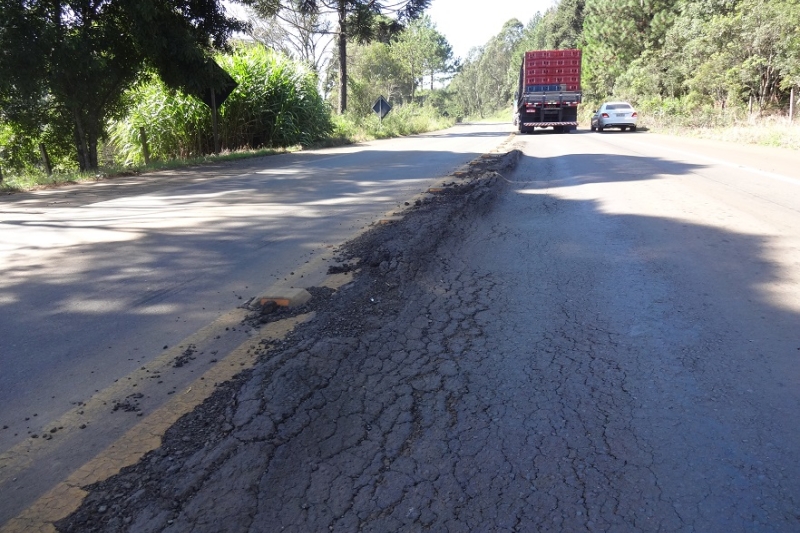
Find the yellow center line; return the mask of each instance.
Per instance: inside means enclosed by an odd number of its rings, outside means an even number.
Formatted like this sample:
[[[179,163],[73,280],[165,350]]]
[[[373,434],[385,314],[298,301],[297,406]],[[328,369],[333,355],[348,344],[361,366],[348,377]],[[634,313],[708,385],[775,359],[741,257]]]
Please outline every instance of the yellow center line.
[[[282,339],[297,325],[313,318],[314,312],[265,325],[227,356],[190,384],[182,394],[177,394],[106,448],[42,496],[28,508],[0,528],[0,533],[55,533],[54,522],[65,518],[79,507],[88,493],[82,487],[105,480],[138,461],[147,453],[159,447],[164,433],[182,416],[190,412],[212,394],[218,384],[229,380],[241,371],[252,367],[257,359],[251,347],[259,342]],[[241,323],[247,314],[247,310],[237,309],[226,314],[182,341],[177,347],[165,352],[142,369],[134,372],[105,389],[51,424],[62,428],[60,435],[75,433],[83,422],[96,419],[108,410],[108,404],[130,390],[129,381],[136,382],[171,366],[175,358],[183,352],[185,346],[194,345],[200,351],[214,340],[219,332]],[[0,456],[0,484],[7,482],[32,464],[40,454],[51,447],[47,439],[28,439]],[[295,271],[301,278],[319,270],[330,255],[324,253]],[[352,273],[327,275],[320,285],[338,289],[352,280]],[[437,184],[443,184],[448,179],[469,173],[465,164],[458,171],[437,180]],[[402,218],[393,208],[382,217]],[[426,191],[413,196],[412,200],[425,197],[430,192]],[[503,144],[507,144],[514,136],[510,136]],[[380,216],[375,223],[382,223]]]
[[[297,325],[313,318],[314,312],[268,324],[236,348],[227,356],[190,384],[182,394],[176,394],[166,403],[128,431],[103,451],[41,497],[32,505],[1,528],[0,533],[19,533],[56,532],[53,523],[66,517],[78,508],[87,494],[82,487],[104,480],[118,473],[122,468],[134,464],[148,452],[161,446],[162,435],[183,415],[190,412],[213,393],[218,383],[228,381],[241,371],[253,367],[257,355],[250,350],[253,344],[283,338]],[[245,311],[238,310],[229,314],[185,340],[183,344],[201,342],[210,329],[216,333],[220,321],[231,319]],[[98,396],[109,398],[115,396],[106,390]],[[175,354],[158,358],[171,361]],[[33,459],[29,458],[24,464],[30,464]],[[87,415],[89,406],[87,401]]]
[[[201,351],[214,341],[217,336],[228,328],[238,326],[247,315],[247,311],[243,309],[236,309],[221,316],[213,322],[197,331],[185,339],[175,347],[165,351],[156,358],[139,369],[119,379],[110,386],[95,394],[84,403],[68,411],[63,415],[47,425],[62,428],[59,432],[59,441],[72,434],[81,431],[80,426],[98,419],[108,412],[108,405],[112,405],[114,400],[130,393],[132,383],[136,383],[160,373],[165,373],[172,368],[174,360],[184,352],[186,346],[193,345]],[[41,438],[39,439],[27,439],[0,455],[0,484],[6,483],[34,463],[41,454],[54,448],[59,443]]]

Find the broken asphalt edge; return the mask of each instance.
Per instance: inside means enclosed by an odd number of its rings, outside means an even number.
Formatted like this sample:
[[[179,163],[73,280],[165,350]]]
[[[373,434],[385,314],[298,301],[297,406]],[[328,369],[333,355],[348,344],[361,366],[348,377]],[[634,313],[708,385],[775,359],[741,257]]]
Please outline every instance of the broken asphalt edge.
[[[87,462],[18,515],[0,527],[0,533],[56,533],[55,523],[78,509],[88,493],[82,488],[117,474],[125,467],[134,464],[147,453],[161,446],[163,435],[180,417],[190,412],[212,394],[218,384],[231,379],[237,374],[255,365],[256,361],[247,348],[260,339],[279,340],[286,337],[298,324],[314,319],[314,312],[265,324],[254,338],[249,338],[187,387],[183,392],[167,402],[147,416],[99,454]],[[492,151],[481,155],[447,175],[435,180],[426,191],[414,195],[405,205],[412,206],[433,194],[441,194],[454,179],[475,178],[476,166],[490,159],[503,159],[502,171],[514,170],[522,153],[512,147],[515,135],[511,134]],[[286,280],[273,285],[251,301],[250,309],[273,303],[278,306],[292,308],[301,306],[310,301],[311,295],[306,288],[297,287]],[[333,256],[326,253],[295,270],[295,274],[311,285],[320,280],[320,285],[336,290],[349,282],[353,273],[319,275],[323,267]],[[393,223],[403,219],[406,209],[393,209],[378,218],[373,224]],[[346,242],[367,230],[363,228],[356,231]]]

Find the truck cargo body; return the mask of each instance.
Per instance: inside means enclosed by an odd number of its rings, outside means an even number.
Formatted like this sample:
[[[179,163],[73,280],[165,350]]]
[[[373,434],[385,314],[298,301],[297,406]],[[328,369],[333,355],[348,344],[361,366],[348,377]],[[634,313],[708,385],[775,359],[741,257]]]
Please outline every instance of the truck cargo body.
[[[521,134],[531,132],[536,128],[552,127],[556,132],[566,132],[577,128],[578,122],[577,110],[582,99],[581,84],[581,51],[576,49],[568,50],[539,50],[526,52],[521,65],[518,86],[515,96],[514,111],[514,122]]]

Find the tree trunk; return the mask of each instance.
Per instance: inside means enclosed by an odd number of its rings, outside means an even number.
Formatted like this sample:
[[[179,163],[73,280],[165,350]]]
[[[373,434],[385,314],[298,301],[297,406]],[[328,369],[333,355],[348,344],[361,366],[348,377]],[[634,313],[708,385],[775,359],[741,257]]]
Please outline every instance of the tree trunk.
[[[52,176],[52,168],[49,156],[44,143],[39,143],[39,147],[43,166],[48,176]]]
[[[87,142],[88,150],[88,170],[94,171],[99,168],[98,157],[98,138],[96,134],[90,133],[89,138]]]
[[[340,77],[339,82],[339,107],[338,111],[340,115],[345,112],[347,107],[347,65],[346,46],[347,42],[346,23],[346,9],[345,0],[339,0],[338,4],[339,32],[338,48],[339,58]]]
[[[78,111],[74,111],[75,131],[75,139],[77,151],[77,155],[80,171],[85,172],[90,168],[89,161],[89,150],[86,141],[85,131]]]
[[[80,116],[79,111],[74,112],[75,129],[74,132],[77,155],[80,171],[85,172],[98,169],[98,134],[92,130],[87,130]]]

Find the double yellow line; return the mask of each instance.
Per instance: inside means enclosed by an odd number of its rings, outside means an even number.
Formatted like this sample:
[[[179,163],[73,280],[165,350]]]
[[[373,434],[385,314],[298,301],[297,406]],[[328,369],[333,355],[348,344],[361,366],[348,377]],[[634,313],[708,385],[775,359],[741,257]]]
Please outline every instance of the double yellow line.
[[[251,347],[260,343],[283,338],[297,325],[312,318],[313,312],[268,324],[233,350],[223,359],[131,429],[104,450],[42,496],[32,505],[0,528],[1,533],[13,533],[56,532],[53,523],[68,516],[78,508],[87,494],[81,487],[104,480],[116,474],[124,467],[134,464],[143,456],[161,445],[162,435],[183,415],[190,412],[213,393],[216,384],[229,380],[243,370],[252,367],[257,357]],[[70,411],[53,425],[77,429],[76,421],[90,419],[93,412],[119,394],[115,385],[99,393],[79,409],[85,413],[80,416],[78,409]],[[228,313],[183,341],[182,345],[194,344],[202,346],[231,324],[238,325],[246,315],[246,310],[238,309]],[[7,480],[30,465],[36,456],[36,449],[32,450],[30,443],[18,446],[0,457],[0,462],[9,461],[10,466],[4,469],[3,478]],[[170,352],[159,357],[154,366],[169,365],[175,354]],[[47,446],[45,439],[37,439],[35,446],[41,451]],[[12,463],[11,458],[25,457]]]
[[[217,384],[230,380],[241,371],[252,367],[257,358],[251,347],[262,343],[282,339],[299,324],[312,319],[315,313],[308,313],[265,325],[201,376],[125,433],[109,446],[43,495],[30,506],[0,528],[0,533],[56,533],[54,523],[68,516],[78,508],[88,493],[81,488],[105,480],[138,461],[147,453],[159,447],[165,432],[182,416],[190,412],[213,393]],[[147,365],[147,369],[138,370],[92,397],[89,401],[65,414],[51,425],[66,428],[59,433],[68,434],[77,431],[82,421],[98,419],[101,412],[107,412],[107,406],[130,390],[126,384],[149,377],[160,369],[167,369],[183,349],[175,348],[164,353]],[[30,466],[49,446],[46,439],[29,439],[0,456],[0,484],[7,482]],[[227,313],[182,341],[178,346],[204,347],[228,328],[239,326],[248,314],[245,309],[237,309]],[[336,290],[352,280],[352,273],[318,276],[328,258],[326,254],[296,270],[297,279],[303,277],[312,284],[314,278],[325,277],[320,285]],[[302,296],[297,289],[279,285],[271,288],[260,300],[271,299],[282,305],[290,304]],[[446,180],[469,174],[469,165],[465,165],[453,173],[438,180],[440,184],[414,196],[412,200],[440,192]],[[392,223],[403,219],[393,209],[377,220],[378,224]],[[512,140],[511,135],[504,144]]]

